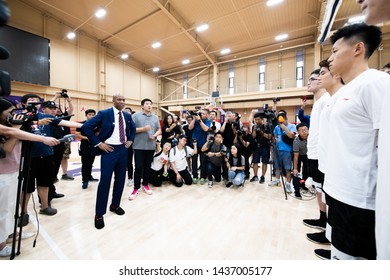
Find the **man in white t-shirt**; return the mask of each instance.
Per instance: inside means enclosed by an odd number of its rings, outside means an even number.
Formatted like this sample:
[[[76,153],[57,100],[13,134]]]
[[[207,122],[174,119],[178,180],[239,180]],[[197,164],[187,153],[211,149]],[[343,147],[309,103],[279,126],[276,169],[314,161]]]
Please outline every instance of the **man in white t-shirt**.
[[[327,150],[332,148],[332,146],[328,147],[329,141],[331,145],[332,138],[331,127],[329,127],[329,120],[332,109],[334,104],[337,99],[341,94],[341,89],[343,85],[340,75],[333,75],[329,70],[329,62],[326,60],[324,60],[319,63],[320,69],[320,74],[318,78],[318,86],[324,89],[329,93],[330,97],[326,101],[320,114],[319,127],[318,133],[319,133],[317,149],[318,153],[318,167],[319,171],[323,173],[326,178],[326,166]],[[314,249],[315,255],[322,259],[330,259],[331,251],[327,249]],[[331,240],[329,230],[326,230],[326,236],[327,240]],[[324,195],[322,198],[325,200]]]
[[[326,202],[328,206],[328,222],[331,227],[331,259],[376,259],[375,230],[375,207],[377,175],[377,144],[382,105],[386,89],[390,89],[390,77],[383,72],[368,68],[368,60],[371,55],[378,47],[381,41],[381,30],[375,26],[368,26],[363,23],[359,23],[346,26],[340,29],[331,36],[332,48],[332,53],[329,59],[329,68],[332,74],[341,76],[346,85],[342,89],[342,95],[336,100],[329,120],[331,148],[328,149],[324,190],[326,194]]]
[[[389,240],[390,232],[390,224],[388,221],[390,210],[390,189],[388,185],[388,172],[390,169],[390,145],[388,144],[390,141],[390,132],[388,128],[388,115],[386,111],[390,106],[390,96],[389,87],[383,89],[385,93],[382,110],[381,121],[378,140],[378,177],[376,193],[375,226],[376,236],[377,259],[390,259],[390,244]],[[390,1],[386,0],[356,0],[357,3],[360,4],[362,12],[365,16],[365,22],[368,24],[376,24],[390,20]],[[383,70],[388,73],[390,73],[390,64],[388,64],[388,71]]]
[[[319,219],[304,219],[303,224],[309,227],[320,229],[322,231],[314,233],[308,233],[307,236],[308,240],[318,244],[330,244],[329,240],[325,237],[325,231],[327,219],[326,214],[326,205],[322,198],[322,188],[324,180],[324,175],[318,168],[318,143],[319,137],[320,115],[326,102],[329,98],[329,94],[324,89],[319,86],[318,77],[319,79],[320,69],[315,69],[310,76],[307,85],[307,91],[313,93],[314,102],[310,118],[310,125],[309,134],[307,142],[307,153],[309,169],[309,177],[311,177],[313,186],[317,191],[316,195],[320,213]]]
[[[175,186],[180,187],[185,183],[187,185],[191,185],[193,181],[190,173],[187,168],[187,157],[191,157],[193,155],[197,153],[197,145],[194,145],[194,149],[186,145],[187,143],[187,139],[185,135],[180,135],[179,137],[177,146],[171,149],[169,157],[170,162],[170,166],[169,177],[171,181]]]

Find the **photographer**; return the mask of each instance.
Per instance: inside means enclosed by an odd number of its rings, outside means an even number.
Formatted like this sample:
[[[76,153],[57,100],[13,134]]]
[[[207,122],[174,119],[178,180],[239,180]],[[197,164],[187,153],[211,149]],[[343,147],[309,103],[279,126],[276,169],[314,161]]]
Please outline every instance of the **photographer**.
[[[190,185],[194,182],[187,168],[187,162],[186,158],[194,156],[197,152],[197,147],[198,146],[194,145],[194,149],[191,148],[187,146],[186,147],[187,139],[184,135],[179,135],[178,145],[174,147],[170,150],[169,158],[170,164],[169,177],[172,183],[177,187],[182,187],[183,184]]]
[[[201,150],[202,146],[206,143],[207,138],[209,129],[211,124],[210,120],[208,118],[210,112],[206,109],[201,109],[197,114],[193,114],[193,121],[189,125],[189,130],[192,130],[192,140],[197,142],[192,142],[196,145],[199,152],[200,166],[200,178],[201,176],[200,182],[202,185],[205,183],[205,179],[207,175],[206,172],[206,166],[205,162],[206,160],[206,156]],[[192,167],[193,183],[197,184],[198,180],[198,154],[195,154],[192,158]]]
[[[251,148],[253,145],[253,138],[248,125],[243,125],[242,130],[237,131],[237,137],[235,137],[234,143],[237,143],[241,148],[242,155],[244,156],[245,160],[245,179],[249,179],[250,175],[250,158],[252,154]]]
[[[67,92],[64,88],[61,92],[57,92],[53,98],[50,101],[56,102],[58,100],[56,115],[56,117],[60,117],[66,120],[70,120],[74,110],[74,107],[71,99]],[[68,167],[68,162],[71,152],[71,144],[72,143],[68,142],[63,143],[64,149],[62,155],[57,155],[58,151],[55,150],[55,158],[61,156],[61,162],[60,164],[62,169],[63,175],[61,176],[61,180],[74,180],[74,177],[67,175]],[[61,138],[66,135],[70,134],[71,132],[69,127],[57,127],[58,131],[58,136]],[[61,103],[60,101],[62,97],[65,100],[64,105],[64,112],[61,108]],[[56,166],[58,174],[59,167]]]
[[[275,186],[279,185],[280,181],[281,170],[285,170],[286,174],[287,181],[285,185],[287,192],[292,192],[292,188],[290,184],[291,180],[292,158],[292,144],[295,138],[296,128],[294,124],[288,123],[287,114],[284,110],[280,110],[277,116],[277,119],[279,123],[274,129],[274,133],[276,145],[276,151],[274,151],[274,155],[275,173],[276,179],[271,182],[268,186]]]
[[[227,151],[229,154],[230,148],[233,144],[235,136],[233,132],[233,123],[236,119],[235,114],[230,111],[226,111],[228,112],[225,112],[224,121],[221,127],[220,132],[223,132],[222,133],[224,144],[227,148]],[[225,163],[224,163],[222,167],[223,167],[223,178],[228,181],[228,169]]]
[[[210,129],[210,133],[214,134],[213,135],[221,129],[221,125],[217,120],[217,111],[213,111],[215,110],[211,111],[210,112],[210,120],[211,124]]]
[[[270,140],[272,136],[271,131],[268,125],[266,125],[265,114],[257,112],[254,116],[254,121],[255,123],[252,129],[253,147],[252,151],[253,157],[253,169],[254,175],[250,182],[258,181],[258,165],[260,162],[261,157],[262,169],[262,174],[258,183],[263,184],[265,181],[265,175],[267,171],[267,166],[270,161]]]
[[[221,172],[223,160],[223,156],[227,154],[226,153],[227,148],[222,143],[223,137],[221,132],[217,132],[214,136],[209,135],[208,140],[203,146],[201,150],[207,157],[206,162],[208,181],[208,186],[210,189],[213,185],[213,175],[216,182],[221,182]]]
[[[175,129],[177,125],[173,120],[173,115],[169,114],[165,116],[163,120],[162,137],[162,141],[170,141],[172,144],[174,137],[175,139]]]
[[[4,150],[4,155],[0,159],[0,217],[0,257],[6,257],[11,255],[11,248],[5,244],[7,243],[7,238],[12,238],[16,205],[18,181],[19,169],[21,154],[21,143],[18,139],[30,141],[39,141],[47,145],[53,146],[59,143],[57,139],[50,137],[46,137],[29,133],[19,130],[22,124],[14,124],[18,120],[23,120],[24,116],[22,115],[11,115],[12,110],[15,108],[13,104],[7,100],[0,98],[0,136],[1,134],[0,149]],[[23,232],[22,239],[33,236],[32,233]]]
[[[56,176],[55,171],[53,148],[41,143],[37,143],[33,142],[31,148],[31,153],[32,159],[31,164],[30,179],[27,185],[27,189],[22,191],[26,192],[26,200],[24,205],[22,205],[22,213],[26,213],[22,218],[21,222],[23,226],[27,225],[29,221],[29,217],[27,213],[27,208],[31,193],[35,191],[35,183],[36,181],[38,193],[41,201],[41,211],[38,213],[51,216],[56,214],[57,210],[51,207],[48,202],[48,198],[49,186],[53,184],[55,176]],[[29,107],[32,106],[35,108],[37,121],[29,126],[31,133],[46,136],[51,136],[53,125],[57,125],[71,127],[81,127],[80,123],[55,118],[51,115],[45,114],[38,112],[40,105],[40,97],[34,94],[27,94],[21,97],[22,104]]]

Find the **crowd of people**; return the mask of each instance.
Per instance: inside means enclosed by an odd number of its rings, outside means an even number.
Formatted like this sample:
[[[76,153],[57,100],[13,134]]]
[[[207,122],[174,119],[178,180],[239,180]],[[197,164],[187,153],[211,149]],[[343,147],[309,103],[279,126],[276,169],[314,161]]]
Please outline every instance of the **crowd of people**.
[[[113,107],[97,112],[91,109],[85,111],[86,121],[82,123],[70,121],[73,109],[70,96],[56,95],[52,100],[41,103],[40,97],[34,94],[27,94],[20,99],[25,107],[34,108],[34,120],[25,120],[26,115],[12,114],[15,105],[6,99],[0,99],[0,126],[2,135],[0,169],[1,186],[0,257],[12,254],[6,240],[12,238],[16,191],[21,153],[21,140],[31,141],[31,164],[27,165],[30,174],[28,182],[23,185],[19,225],[24,226],[29,223],[27,208],[32,193],[37,189],[41,205],[40,214],[53,216],[58,210],[51,207],[51,199],[63,197],[54,190],[59,168],[62,167],[62,180],[75,180],[66,172],[70,149],[58,141],[71,131],[66,128],[75,127],[81,140],[79,152],[82,164],[82,189],[88,188],[89,182],[98,182],[94,222],[96,229],[105,228],[104,218],[106,214],[113,173],[114,181],[109,210],[118,215],[126,214],[120,205],[127,174],[128,184],[133,187],[129,200],[136,199],[140,191],[152,195],[152,187],[161,187],[165,181],[178,187],[199,183],[212,188],[215,182],[223,182],[226,188],[243,187],[246,180],[263,184],[266,180],[267,166],[271,164],[276,179],[269,178],[269,186],[283,185],[288,193],[297,198],[301,198],[301,193],[309,183],[316,191],[319,219],[303,219],[305,225],[322,231],[306,234],[309,240],[319,244],[331,244],[330,250],[318,249],[314,253],[322,259],[390,259],[388,209],[388,188],[385,183],[390,151],[384,111],[390,102],[387,92],[390,87],[389,63],[381,71],[368,68],[368,59],[381,43],[381,30],[376,26],[359,23],[342,27],[331,36],[332,49],[330,57],[320,62],[319,69],[313,71],[308,79],[307,90],[313,94],[314,101],[310,116],[305,114],[306,99],[302,99],[302,106],[298,113],[299,124],[291,124],[285,110],[272,110],[266,107],[252,110],[249,124],[244,124],[237,113],[209,107],[199,108],[194,111],[183,111],[181,117],[169,114],[164,117],[162,126],[153,111],[153,101],[147,98],[141,101],[141,111],[137,113],[125,107],[125,97],[120,94],[113,95]],[[388,2],[377,0],[356,0],[362,7],[368,24],[374,24],[389,18],[389,13],[381,13],[390,9]],[[100,180],[92,177],[92,166],[97,155],[100,155]],[[63,112],[56,101],[63,96],[69,104]],[[28,122],[27,132],[18,129]],[[261,174],[259,178],[258,171],[261,162]],[[25,232],[24,239],[32,236]]]

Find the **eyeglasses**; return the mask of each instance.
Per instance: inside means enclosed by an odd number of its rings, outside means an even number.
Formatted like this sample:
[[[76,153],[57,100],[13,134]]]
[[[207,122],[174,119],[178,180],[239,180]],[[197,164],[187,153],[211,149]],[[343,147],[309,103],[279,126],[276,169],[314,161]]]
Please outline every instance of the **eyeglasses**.
[[[309,78],[308,82],[317,81],[318,79],[319,78],[315,78],[311,77],[312,78]]]

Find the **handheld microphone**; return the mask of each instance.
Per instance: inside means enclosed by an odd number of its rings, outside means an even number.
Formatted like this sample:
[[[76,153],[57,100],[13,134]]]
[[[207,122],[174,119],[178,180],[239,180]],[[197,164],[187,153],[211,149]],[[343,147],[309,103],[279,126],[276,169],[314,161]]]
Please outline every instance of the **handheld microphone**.
[[[66,135],[62,138],[58,139],[60,143],[71,142],[75,140],[76,140],[76,138],[75,134],[70,134]]]

